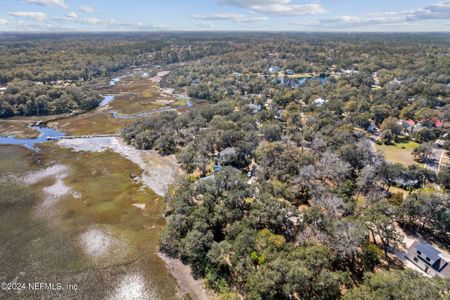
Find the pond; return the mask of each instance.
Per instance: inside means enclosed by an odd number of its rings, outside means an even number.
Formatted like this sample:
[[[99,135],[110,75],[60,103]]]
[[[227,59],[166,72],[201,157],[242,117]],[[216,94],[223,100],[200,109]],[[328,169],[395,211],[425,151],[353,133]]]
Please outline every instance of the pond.
[[[65,135],[65,134],[57,130],[46,127],[42,127],[34,126],[32,127],[40,132],[40,136],[38,138],[30,139],[21,139],[13,137],[0,137],[0,145],[19,145],[24,146],[30,149],[34,149],[34,145],[38,143],[42,143],[51,140],[57,139]]]

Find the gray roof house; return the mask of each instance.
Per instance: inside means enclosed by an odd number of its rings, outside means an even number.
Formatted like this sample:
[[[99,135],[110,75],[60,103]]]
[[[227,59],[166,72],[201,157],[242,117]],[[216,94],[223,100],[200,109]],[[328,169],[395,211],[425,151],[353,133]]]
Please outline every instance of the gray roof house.
[[[426,273],[434,276],[438,276],[444,278],[450,278],[450,258],[434,247],[430,244],[423,241],[416,241],[407,249],[406,257]]]

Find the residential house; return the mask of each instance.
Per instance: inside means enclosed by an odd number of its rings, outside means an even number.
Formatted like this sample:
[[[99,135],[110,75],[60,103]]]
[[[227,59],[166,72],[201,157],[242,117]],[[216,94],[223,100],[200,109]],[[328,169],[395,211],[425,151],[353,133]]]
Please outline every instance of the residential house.
[[[341,72],[344,74],[355,74],[359,73],[359,71],[351,69],[341,69]]]
[[[290,81],[289,80],[284,78],[285,77],[277,77],[272,79],[271,83],[279,85],[285,85],[289,84]]]
[[[412,131],[414,132],[418,132],[427,127],[428,126],[424,126],[422,122],[418,122],[413,128]]]
[[[436,118],[432,118],[431,121],[437,129],[438,128],[442,128],[444,124],[442,120],[441,122],[441,120]]]
[[[406,133],[412,133],[415,125],[416,125],[416,122],[413,120],[400,120],[399,122],[403,129]]]
[[[253,103],[247,105],[247,107],[251,110],[253,114],[257,114],[256,113],[262,110],[262,105],[258,104],[251,104]]]
[[[432,119],[426,119],[418,121],[416,125],[414,126],[413,131],[413,132],[417,132],[421,130],[426,127],[431,128],[442,128],[444,124],[440,119],[434,118],[430,118]]]
[[[315,106],[319,107],[323,105],[328,102],[328,101],[322,98],[319,98],[313,101],[313,102]]]
[[[426,273],[435,276],[439,276],[443,278],[450,278],[450,258],[427,242],[423,241],[417,240],[407,249],[406,257],[410,260],[422,270]]]

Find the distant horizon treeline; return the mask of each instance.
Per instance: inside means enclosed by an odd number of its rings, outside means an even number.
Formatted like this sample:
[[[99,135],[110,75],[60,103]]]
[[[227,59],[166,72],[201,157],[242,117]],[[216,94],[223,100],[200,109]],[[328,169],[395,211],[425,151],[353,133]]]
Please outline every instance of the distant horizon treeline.
[[[86,81],[97,77],[108,76],[127,67],[149,64],[163,64],[180,62],[200,58],[206,55],[219,54],[228,51],[225,42],[219,41],[206,43],[201,40],[182,39],[178,42],[174,41],[175,37],[165,38],[158,38],[154,37],[145,39],[130,38],[126,35],[110,36],[106,34],[101,36],[94,35],[54,36],[45,34],[42,38],[26,35],[6,35],[6,39],[0,40],[0,85],[5,84],[15,79],[27,80],[48,83],[59,80]]]

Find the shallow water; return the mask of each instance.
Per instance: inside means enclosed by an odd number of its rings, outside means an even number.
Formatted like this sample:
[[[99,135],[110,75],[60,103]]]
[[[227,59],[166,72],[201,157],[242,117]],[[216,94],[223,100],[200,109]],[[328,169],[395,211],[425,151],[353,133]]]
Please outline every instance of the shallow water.
[[[112,78],[109,85],[111,86],[115,86],[121,79],[123,77],[115,77],[113,78]]]
[[[101,107],[103,107],[107,105],[113,101],[115,96],[113,95],[106,95],[102,101],[99,105]]]
[[[117,85],[122,79],[130,76],[132,74],[128,73],[130,74],[124,74],[126,75],[119,76],[112,78],[109,84],[111,87]]]
[[[0,137],[0,145],[21,145],[26,147],[30,149],[34,149],[34,145],[38,143],[42,143],[50,140],[59,138],[65,135],[65,134],[57,130],[51,128],[34,126],[33,128],[39,131],[41,135],[37,138],[31,139],[21,139],[13,137]]]

